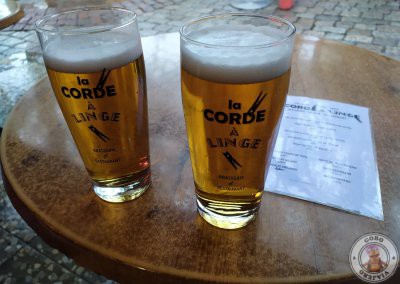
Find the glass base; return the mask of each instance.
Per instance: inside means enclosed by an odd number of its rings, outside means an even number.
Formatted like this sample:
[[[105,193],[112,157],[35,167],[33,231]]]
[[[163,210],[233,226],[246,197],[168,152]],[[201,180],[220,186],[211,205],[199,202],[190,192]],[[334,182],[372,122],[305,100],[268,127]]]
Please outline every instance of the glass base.
[[[231,3],[232,6],[239,9],[250,10],[260,9],[266,7],[271,4],[272,1],[270,0],[246,0],[248,1],[242,0],[232,0]]]
[[[93,187],[96,194],[102,199],[109,202],[115,203],[119,203],[129,201],[137,198],[140,196],[150,187],[151,183],[150,175],[150,171],[146,171],[146,175],[142,177],[129,182],[125,182],[122,184],[118,184],[118,185],[114,183],[109,186],[103,184],[99,184],[94,182]]]
[[[258,212],[260,204],[259,202],[255,204],[250,209],[248,203],[243,204],[246,209],[242,208],[241,204],[237,202],[233,203],[229,202],[213,201],[203,198],[197,194],[197,199],[198,211],[202,218],[210,224],[219,228],[226,229],[237,229],[245,226],[253,220],[254,220]]]

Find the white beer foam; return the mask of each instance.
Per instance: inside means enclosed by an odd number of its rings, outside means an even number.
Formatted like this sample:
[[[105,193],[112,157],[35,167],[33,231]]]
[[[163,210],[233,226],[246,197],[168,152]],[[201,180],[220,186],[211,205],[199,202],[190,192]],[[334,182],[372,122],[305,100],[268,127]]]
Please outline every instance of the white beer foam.
[[[204,46],[200,44],[194,44],[181,39],[181,55],[182,67],[188,72],[201,78],[213,81],[227,83],[251,83],[265,81],[279,76],[286,72],[290,67],[291,59],[291,53],[293,46],[293,38],[289,39],[278,45],[267,47],[250,47],[256,45],[263,45],[270,44],[286,37],[286,34],[278,30],[266,27],[242,26],[232,26],[224,25],[205,29],[189,33],[188,37],[193,40],[199,42],[212,45],[234,46],[236,47],[220,47]]]
[[[97,34],[75,35],[71,36],[67,35],[56,37],[48,42],[43,51],[44,60],[47,67],[60,72],[71,73],[86,73],[99,72],[105,68],[108,70],[122,66],[133,61],[142,54],[142,49],[139,34],[132,36],[132,33],[129,34],[113,31],[108,33]]]

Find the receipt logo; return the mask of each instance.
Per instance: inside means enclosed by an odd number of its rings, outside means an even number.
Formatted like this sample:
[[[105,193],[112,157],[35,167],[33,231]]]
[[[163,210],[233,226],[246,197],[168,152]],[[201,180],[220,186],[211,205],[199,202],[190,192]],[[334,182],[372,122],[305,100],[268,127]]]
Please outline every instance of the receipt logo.
[[[395,273],[399,260],[399,256],[397,248],[393,241],[384,235],[376,233],[370,233],[362,236],[355,241],[350,251],[349,260],[351,268],[358,278],[366,282],[373,283],[377,283],[385,281]]]

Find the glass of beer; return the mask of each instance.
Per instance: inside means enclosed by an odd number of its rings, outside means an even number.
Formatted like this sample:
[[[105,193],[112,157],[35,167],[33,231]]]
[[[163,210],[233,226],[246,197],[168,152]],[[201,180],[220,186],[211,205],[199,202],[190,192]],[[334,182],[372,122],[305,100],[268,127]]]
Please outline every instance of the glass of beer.
[[[205,17],[194,20],[181,28],[181,84],[182,98],[199,214],[209,223],[220,228],[231,229],[243,227],[255,218],[259,208],[265,181],[287,95],[290,77],[292,53],[296,28],[289,21],[273,16],[266,16],[247,14],[232,13]]]
[[[104,200],[111,202],[121,202],[134,199],[143,194],[150,185],[150,166],[148,128],[148,117],[145,69],[140,37],[135,13],[125,9],[111,8],[87,8],[64,12],[42,18],[36,22],[36,29],[42,48],[44,61],[53,91],[89,175],[92,181],[95,193]]]

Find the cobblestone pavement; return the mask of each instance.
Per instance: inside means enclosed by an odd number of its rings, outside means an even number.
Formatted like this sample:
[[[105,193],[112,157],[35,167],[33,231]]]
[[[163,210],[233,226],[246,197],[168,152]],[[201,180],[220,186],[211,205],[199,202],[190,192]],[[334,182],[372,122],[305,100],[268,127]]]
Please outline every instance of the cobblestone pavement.
[[[142,37],[170,32],[176,32],[183,23],[193,18],[209,14],[240,10],[231,6],[228,0],[213,1],[209,0],[153,0],[145,1],[135,0],[123,1],[101,0],[71,0],[67,1],[47,0],[20,0],[26,14],[18,23],[0,31],[0,127],[2,127],[9,112],[21,96],[39,80],[45,76],[40,50],[34,30],[34,23],[37,18],[64,9],[91,5],[108,4],[124,7],[136,11]],[[299,33],[358,46],[400,60],[400,17],[399,0],[297,0],[294,8],[289,11],[278,10],[275,0],[271,5],[255,12],[265,14],[274,14],[286,18],[295,23]],[[55,282],[78,283],[97,283],[112,282],[79,266],[72,260],[47,245],[29,228],[12,207],[0,181],[0,283],[21,283],[26,282],[51,283]]]

